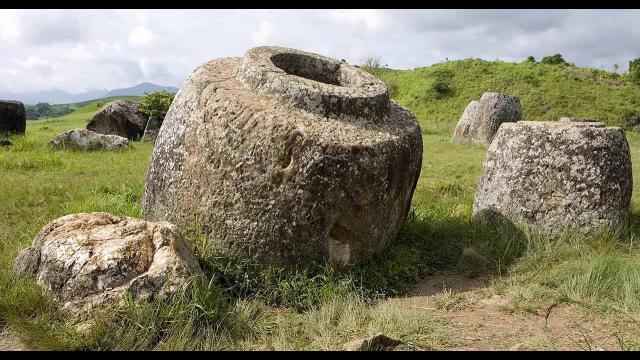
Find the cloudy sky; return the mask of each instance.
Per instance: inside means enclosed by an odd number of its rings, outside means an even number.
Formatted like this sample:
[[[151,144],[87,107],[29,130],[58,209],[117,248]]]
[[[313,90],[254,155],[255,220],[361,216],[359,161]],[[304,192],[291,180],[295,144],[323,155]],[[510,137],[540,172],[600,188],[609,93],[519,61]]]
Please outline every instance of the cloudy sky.
[[[632,10],[253,10],[0,10],[0,90],[15,92],[61,89],[74,93],[97,89],[111,89],[131,86],[146,80],[163,85],[179,86],[195,66],[216,57],[240,56],[250,47],[261,45],[277,45],[297,48],[357,63],[374,56],[391,67],[403,69],[429,65],[443,60],[472,57],[490,60],[521,61],[531,54],[538,58],[560,52],[567,61],[580,65],[613,70],[613,64],[618,64],[621,71],[626,71],[630,59],[640,56],[640,11]]]

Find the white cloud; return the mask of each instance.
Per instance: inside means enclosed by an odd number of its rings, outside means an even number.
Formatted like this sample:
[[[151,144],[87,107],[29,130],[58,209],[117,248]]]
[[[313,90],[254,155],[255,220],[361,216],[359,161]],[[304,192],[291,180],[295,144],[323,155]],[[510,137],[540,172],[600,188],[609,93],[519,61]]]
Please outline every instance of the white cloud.
[[[54,70],[52,64],[49,63],[49,61],[43,59],[35,56],[28,56],[25,60],[21,62],[21,66],[33,74],[46,77],[52,74]]]
[[[273,26],[270,22],[266,21],[262,21],[259,25],[258,30],[254,33],[252,37],[255,43],[260,44],[265,44],[269,39],[273,33],[274,31]]]
[[[128,44],[132,47],[147,47],[151,46],[155,36],[154,32],[148,28],[144,26],[135,26],[130,32],[128,38]]]
[[[95,53],[89,49],[87,45],[83,43],[79,43],[68,49],[66,53],[66,58],[73,59],[79,61],[85,61],[92,60],[96,58]]]
[[[7,9],[0,9],[0,40],[12,44],[16,42],[20,36],[19,11]]]
[[[354,9],[352,10],[336,10],[331,14],[333,18],[340,21],[349,23],[354,24],[363,24],[365,28],[373,30],[379,30],[382,24],[382,18],[378,10],[370,9]]]

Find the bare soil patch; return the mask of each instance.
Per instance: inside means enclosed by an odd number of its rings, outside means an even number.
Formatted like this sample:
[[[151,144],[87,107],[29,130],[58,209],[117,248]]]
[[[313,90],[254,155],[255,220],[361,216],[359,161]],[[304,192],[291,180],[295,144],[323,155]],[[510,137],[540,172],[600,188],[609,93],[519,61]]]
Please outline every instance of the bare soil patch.
[[[16,334],[9,329],[5,327],[0,333],[0,351],[20,351],[25,350],[24,346]]]
[[[615,320],[599,314],[581,309],[578,305],[556,304],[537,310],[526,311],[513,306],[513,299],[507,294],[494,294],[483,280],[470,278],[462,274],[441,274],[427,277],[406,297],[390,299],[386,303],[393,306],[403,306],[415,311],[424,311],[446,318],[450,324],[451,337],[446,343],[444,349],[455,350],[619,350],[637,346],[635,339],[640,339],[640,332],[637,325]]]

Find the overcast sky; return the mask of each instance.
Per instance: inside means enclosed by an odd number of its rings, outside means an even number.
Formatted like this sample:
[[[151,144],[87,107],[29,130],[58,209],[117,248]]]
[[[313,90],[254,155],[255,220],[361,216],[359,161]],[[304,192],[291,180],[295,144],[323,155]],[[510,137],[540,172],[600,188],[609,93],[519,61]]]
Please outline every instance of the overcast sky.
[[[429,65],[446,59],[479,58],[490,60],[520,61],[532,54],[539,60],[543,56],[560,52],[567,61],[580,65],[613,70],[613,64],[619,64],[621,72],[627,70],[629,60],[640,55],[640,11],[634,10],[48,10],[0,10],[0,90],[15,92],[61,89],[74,93],[97,89],[111,89],[131,86],[144,81],[165,85],[179,86],[194,67],[213,58],[242,55],[248,48],[260,45],[280,45],[315,52],[357,64],[369,57],[376,57],[391,67],[403,69]]]

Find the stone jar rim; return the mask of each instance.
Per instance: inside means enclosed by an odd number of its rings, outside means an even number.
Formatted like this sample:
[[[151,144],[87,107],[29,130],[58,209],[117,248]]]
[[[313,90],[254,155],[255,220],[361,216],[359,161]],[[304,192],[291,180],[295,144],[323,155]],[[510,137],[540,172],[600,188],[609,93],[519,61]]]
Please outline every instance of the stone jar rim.
[[[245,53],[239,67],[238,78],[256,92],[283,99],[293,106],[323,117],[375,119],[382,115],[388,110],[390,102],[386,84],[372,75],[347,63],[317,54],[284,47],[263,46],[250,49]]]

